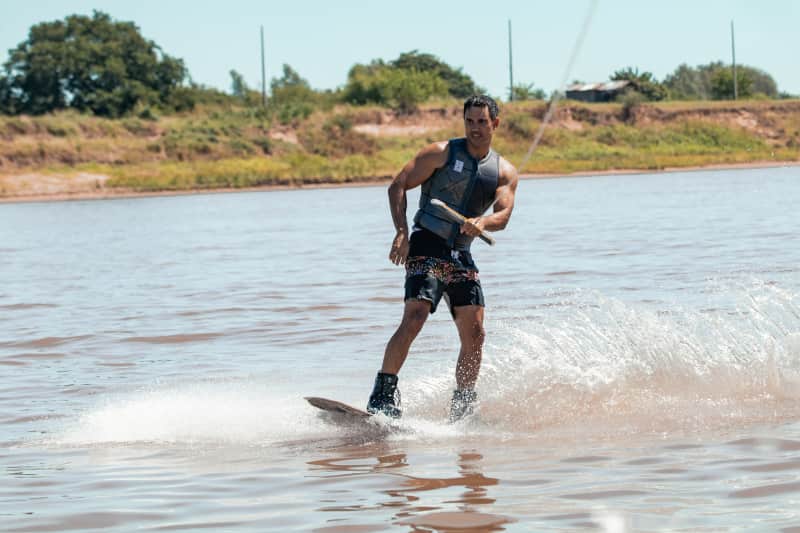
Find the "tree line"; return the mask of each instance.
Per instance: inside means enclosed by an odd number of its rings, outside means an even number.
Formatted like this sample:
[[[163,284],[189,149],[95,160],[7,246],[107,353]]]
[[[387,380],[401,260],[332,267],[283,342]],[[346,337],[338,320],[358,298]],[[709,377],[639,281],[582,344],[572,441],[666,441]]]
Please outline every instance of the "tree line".
[[[610,76],[610,80],[624,80],[632,82],[633,90],[639,93],[645,100],[656,101],[669,99],[674,100],[730,100],[736,97],[747,99],[751,98],[772,99],[793,97],[785,93],[780,93],[773,77],[761,69],[745,65],[739,65],[736,69],[736,85],[732,66],[719,61],[694,67],[684,64],[680,65],[660,82],[649,72],[639,72],[638,68],[628,67],[616,71]]]
[[[118,117],[133,114],[146,118],[158,113],[190,110],[199,104],[242,104],[285,123],[308,116],[316,109],[325,109],[342,102],[355,105],[376,104],[407,112],[412,111],[421,103],[434,98],[461,98],[485,91],[470,76],[433,55],[415,50],[403,53],[391,61],[376,59],[367,64],[356,64],[349,71],[345,85],[334,90],[316,90],[291,66],[283,64],[281,76],[271,79],[267,106],[263,109],[260,93],[249,87],[240,73],[231,70],[231,92],[227,93],[194,83],[183,61],[166,53],[154,42],[143,37],[135,23],[114,20],[106,13],[95,11],[92,16],[72,15],[62,20],[40,23],[31,27],[28,38],[11,51],[0,73],[0,112],[7,114],[41,114],[68,108],[104,117]],[[629,80],[636,97],[654,101],[669,99],[701,100],[734,98],[734,83],[732,69],[720,61],[694,67],[683,64],[660,82],[649,72],[639,72],[638,68],[628,67],[616,71],[609,77],[614,80]],[[779,92],[774,79],[763,70],[744,65],[737,68],[737,88],[739,98],[779,98],[792,96]],[[531,84],[517,84],[510,91],[512,100],[546,99],[547,93]]]

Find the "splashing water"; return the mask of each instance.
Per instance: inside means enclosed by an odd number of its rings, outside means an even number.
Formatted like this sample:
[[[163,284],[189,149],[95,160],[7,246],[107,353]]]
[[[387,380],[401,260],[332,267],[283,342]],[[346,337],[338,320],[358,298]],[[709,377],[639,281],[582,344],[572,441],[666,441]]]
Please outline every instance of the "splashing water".
[[[263,385],[254,382],[218,381],[207,381],[195,384],[158,386],[122,397],[105,399],[104,404],[91,409],[80,417],[74,426],[66,428],[54,441],[60,445],[75,445],[142,442],[168,444],[240,444],[253,445],[280,438],[291,439],[302,434],[303,420],[311,418],[310,414],[298,412],[295,399],[283,397],[271,397]]]
[[[597,293],[575,293],[569,310],[556,318],[539,322],[504,321],[490,326],[495,342],[488,345],[478,390],[481,402],[477,419],[450,426],[445,423],[451,387],[452,367],[405,383],[406,415],[387,436],[397,439],[445,439],[495,435],[510,436],[529,434],[580,437],[675,433],[794,420],[800,415],[800,311],[797,294],[773,285],[757,283],[750,288],[738,290],[736,305],[724,304],[698,311],[678,308],[658,310],[614,300]],[[296,395],[275,395],[268,382],[251,378],[240,380],[209,380],[196,383],[153,386],[121,397],[106,398],[103,404],[90,409],[52,440],[60,445],[144,442],[189,445],[269,445],[277,442],[310,441],[332,437],[387,438],[379,425],[372,433],[360,425],[350,426],[325,422]],[[730,291],[719,290],[716,294],[730,296]]]
[[[539,431],[549,428],[579,426],[610,434],[625,432],[670,432],[728,425],[791,420],[800,413],[800,311],[797,295],[772,285],[759,284],[745,292],[736,307],[691,311],[678,308],[663,312],[626,304],[597,295],[578,295],[579,301],[568,315],[553,322],[505,325],[504,343],[490,348],[493,353],[483,368],[481,387],[483,392],[482,419],[499,427]]]

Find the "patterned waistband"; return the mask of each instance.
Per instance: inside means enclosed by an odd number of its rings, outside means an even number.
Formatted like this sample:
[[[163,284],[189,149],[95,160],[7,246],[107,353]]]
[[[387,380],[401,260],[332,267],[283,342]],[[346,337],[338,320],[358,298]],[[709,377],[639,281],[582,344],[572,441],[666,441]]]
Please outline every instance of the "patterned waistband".
[[[407,257],[406,264],[406,278],[421,275],[431,276],[442,282],[447,284],[468,281],[479,281],[478,270],[474,267],[473,263],[471,267],[466,266],[455,256],[451,259],[444,259],[422,256]]]

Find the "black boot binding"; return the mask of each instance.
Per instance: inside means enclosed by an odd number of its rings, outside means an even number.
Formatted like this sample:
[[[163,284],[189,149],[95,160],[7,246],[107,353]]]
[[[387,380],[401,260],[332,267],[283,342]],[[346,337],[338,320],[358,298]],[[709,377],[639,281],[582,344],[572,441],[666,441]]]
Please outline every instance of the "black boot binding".
[[[468,389],[455,389],[453,394],[449,419],[450,423],[457,422],[465,417],[473,414],[474,410],[474,405],[477,400],[477,394],[474,390]]]
[[[367,412],[373,414],[382,413],[391,418],[399,418],[403,415],[400,406],[400,392],[397,388],[398,379],[397,375],[379,372],[376,377],[373,390],[370,396],[367,406]]]

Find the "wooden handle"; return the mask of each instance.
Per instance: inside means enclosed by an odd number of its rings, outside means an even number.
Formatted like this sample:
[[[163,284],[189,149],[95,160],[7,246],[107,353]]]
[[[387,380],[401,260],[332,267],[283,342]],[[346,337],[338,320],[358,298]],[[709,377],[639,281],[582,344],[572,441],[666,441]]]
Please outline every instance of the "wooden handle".
[[[447,217],[453,222],[463,224],[467,218],[451,208],[439,199],[432,199],[430,203],[440,208]],[[493,245],[495,244],[495,240],[484,231],[479,234],[479,238],[488,244]]]

